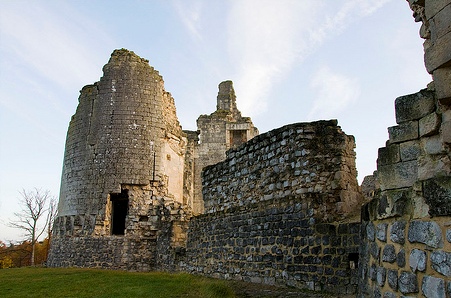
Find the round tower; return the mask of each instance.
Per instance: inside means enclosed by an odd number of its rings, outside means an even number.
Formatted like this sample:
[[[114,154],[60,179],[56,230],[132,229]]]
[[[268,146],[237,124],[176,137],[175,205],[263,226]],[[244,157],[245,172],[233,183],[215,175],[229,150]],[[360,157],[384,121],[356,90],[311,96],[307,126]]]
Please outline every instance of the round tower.
[[[81,92],[77,109],[70,122],[67,135],[57,218],[55,224],[49,264],[55,266],[112,267],[146,270],[151,268],[155,256],[150,251],[156,247],[155,241],[164,228],[161,219],[165,212],[164,206],[168,201],[179,206],[183,205],[183,169],[185,160],[186,138],[177,119],[174,101],[170,93],[165,91],[163,79],[155,69],[149,65],[148,61],[125,49],[113,51],[109,62],[103,67],[103,75],[99,82],[84,87]],[[136,266],[142,266],[150,268],[130,268],[131,262]],[[135,262],[134,257],[142,258],[143,262]],[[134,246],[132,242],[139,243],[139,247]]]

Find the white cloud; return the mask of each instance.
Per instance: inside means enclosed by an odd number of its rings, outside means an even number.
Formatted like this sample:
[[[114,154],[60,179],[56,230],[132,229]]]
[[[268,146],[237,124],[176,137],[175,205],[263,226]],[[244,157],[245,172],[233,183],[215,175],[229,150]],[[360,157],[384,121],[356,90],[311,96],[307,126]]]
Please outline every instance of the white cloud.
[[[309,120],[333,118],[338,118],[337,114],[344,110],[358,98],[360,93],[360,88],[357,79],[348,77],[342,74],[336,73],[326,66],[319,69],[313,76],[311,80],[310,85],[316,94],[312,108],[308,115]]]
[[[202,13],[203,3],[200,1],[195,1],[193,0],[188,2],[180,0],[173,0],[173,5],[182,22],[193,37],[199,40],[203,40],[202,39],[200,24],[200,18]]]
[[[377,3],[367,0],[352,0],[336,2],[287,0],[281,1],[263,0],[250,0],[244,1],[236,0],[231,2],[231,9],[228,22],[228,30],[229,50],[232,63],[237,65],[236,85],[239,93],[240,107],[246,115],[254,116],[265,110],[268,95],[275,83],[313,51],[324,43],[329,37],[340,33],[351,23],[360,18],[370,15],[390,0],[384,0]]]

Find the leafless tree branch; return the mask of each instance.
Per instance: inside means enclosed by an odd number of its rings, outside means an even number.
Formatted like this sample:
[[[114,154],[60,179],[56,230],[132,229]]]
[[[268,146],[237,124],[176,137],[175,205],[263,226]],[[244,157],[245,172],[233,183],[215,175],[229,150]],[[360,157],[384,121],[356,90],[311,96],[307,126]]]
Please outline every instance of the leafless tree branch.
[[[56,207],[55,199],[53,198],[48,190],[43,191],[40,189],[35,188],[34,190],[28,192],[23,189],[20,193],[21,197],[20,201],[21,211],[14,213],[16,220],[10,222],[8,226],[23,230],[26,240],[30,241],[32,246],[31,265],[34,265],[35,245],[39,238],[46,230],[50,223],[54,218]],[[41,222],[44,217],[46,220],[42,226]],[[49,206],[47,209],[47,203],[49,200]]]

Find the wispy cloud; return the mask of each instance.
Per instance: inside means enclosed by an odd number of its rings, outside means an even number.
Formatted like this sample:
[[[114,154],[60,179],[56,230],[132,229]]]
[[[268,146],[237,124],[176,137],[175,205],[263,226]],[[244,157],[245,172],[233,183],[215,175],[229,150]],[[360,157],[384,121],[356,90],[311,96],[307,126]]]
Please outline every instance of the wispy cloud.
[[[311,80],[310,85],[316,94],[314,101],[313,106],[308,115],[308,119],[313,120],[317,119],[338,118],[336,115],[345,109],[359,97],[360,89],[357,78],[353,78],[334,72],[326,66],[324,66],[317,71],[313,76]]]
[[[51,2],[47,3],[32,1],[7,1],[0,3],[0,53],[4,59],[0,59],[0,107],[9,114],[12,114],[40,132],[44,136],[55,141],[60,128],[55,126],[48,126],[44,123],[43,118],[53,114],[54,120],[63,117],[67,119],[74,111],[77,93],[83,85],[97,81],[101,74],[101,67],[105,60],[103,49],[111,50],[113,42],[103,30],[94,22],[85,17],[67,2]],[[74,95],[67,98],[67,94]]]
[[[236,87],[239,91],[240,107],[247,115],[255,116],[266,109],[267,96],[275,83],[313,51],[323,44],[329,37],[338,34],[357,19],[370,15],[390,0],[380,1],[376,4],[367,0],[348,0],[335,3],[323,1],[308,1],[286,0],[282,1],[262,0],[255,0],[239,1],[232,1],[228,25],[229,50],[232,63],[237,65]]]
[[[249,1],[233,1],[228,20],[228,46],[231,60],[237,67],[236,87],[239,91],[240,107],[245,114],[253,116],[266,109],[266,97],[275,81],[298,59],[300,53],[306,49],[309,24],[313,22],[318,11],[321,6],[318,2],[292,1],[251,0]]]
[[[78,86],[93,74],[99,74],[99,66],[94,62],[96,53],[91,50],[98,46],[109,47],[113,44],[109,37],[92,22],[75,13],[73,8],[61,3],[60,10],[54,8],[51,10],[41,3],[33,2],[23,2],[19,1],[3,4],[0,14],[0,32],[2,40],[1,50],[9,53],[16,60],[8,62],[25,67],[29,67],[39,75],[61,86]]]
[[[188,2],[180,0],[174,0],[172,2],[175,9],[182,22],[185,26],[191,35],[193,37],[199,40],[203,40],[202,39],[200,24],[200,19],[203,9],[203,2],[199,0],[194,0]]]

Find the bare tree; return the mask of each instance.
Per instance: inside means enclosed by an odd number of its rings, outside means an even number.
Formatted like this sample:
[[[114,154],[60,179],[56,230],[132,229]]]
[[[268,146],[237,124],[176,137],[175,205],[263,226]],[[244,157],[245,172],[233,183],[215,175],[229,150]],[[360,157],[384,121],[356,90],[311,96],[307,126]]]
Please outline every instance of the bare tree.
[[[57,216],[57,202],[56,200],[53,196],[50,200],[48,207],[47,214],[47,234],[48,239],[47,246],[47,257],[49,252],[50,244],[52,237],[53,224],[55,219]]]
[[[47,209],[47,201],[53,202],[54,200],[48,190],[43,191],[36,188],[33,190],[28,192],[23,189],[20,193],[21,197],[20,203],[22,208],[20,212],[14,213],[16,220],[9,223],[11,227],[23,230],[28,241],[30,241],[32,246],[31,253],[30,262],[33,267],[34,264],[36,243],[41,235],[46,231],[46,228],[49,224],[49,220],[53,220],[54,211],[56,204],[54,203],[50,203],[51,207],[49,207],[54,209],[49,213],[49,209]],[[42,223],[43,219],[46,222]]]

